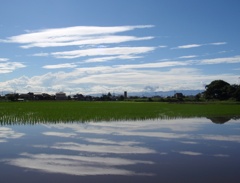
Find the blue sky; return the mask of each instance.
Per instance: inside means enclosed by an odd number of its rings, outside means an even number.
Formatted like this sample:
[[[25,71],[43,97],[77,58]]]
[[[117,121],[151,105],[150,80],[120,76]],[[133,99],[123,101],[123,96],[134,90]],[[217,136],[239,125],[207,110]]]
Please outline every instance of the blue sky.
[[[240,13],[240,0],[220,0],[216,1],[202,0],[103,0],[34,0],[10,0],[1,1],[0,12],[0,83],[1,91],[15,91],[20,93],[29,92],[45,92],[52,93],[63,91],[67,93],[78,93],[87,94],[113,92],[120,93],[124,91],[133,92],[139,91],[144,92],[153,92],[175,90],[204,89],[204,85],[216,79],[221,79],[233,84],[238,84],[240,75],[240,25],[239,21]]]

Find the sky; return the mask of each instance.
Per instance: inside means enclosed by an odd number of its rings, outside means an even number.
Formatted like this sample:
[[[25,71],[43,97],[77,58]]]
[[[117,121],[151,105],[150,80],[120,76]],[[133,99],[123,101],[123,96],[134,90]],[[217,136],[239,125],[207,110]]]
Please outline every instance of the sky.
[[[211,81],[220,79],[232,84],[239,84],[240,80],[240,21],[239,0],[221,0],[215,1],[201,0],[63,0],[0,0],[0,93],[5,91],[21,93],[34,92],[50,93],[63,92],[70,94],[80,93],[85,94],[110,93],[122,94],[125,90],[129,93],[138,92],[155,92],[175,90],[203,90]]]

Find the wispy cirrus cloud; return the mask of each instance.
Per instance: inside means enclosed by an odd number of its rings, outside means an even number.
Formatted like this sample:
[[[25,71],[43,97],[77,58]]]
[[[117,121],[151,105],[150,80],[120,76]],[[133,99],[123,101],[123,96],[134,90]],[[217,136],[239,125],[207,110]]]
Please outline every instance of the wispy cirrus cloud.
[[[0,58],[0,62],[4,62],[10,60],[7,58]]]
[[[215,64],[230,63],[240,63],[240,56],[235,56],[231,57],[226,57],[218,58],[206,59],[200,60],[199,64]]]
[[[2,62],[0,62],[0,74],[3,73],[10,73],[17,69],[23,68],[27,66],[20,62],[10,62],[9,59],[5,58],[4,59],[3,57]]]
[[[217,42],[213,43],[209,43],[209,45],[224,45],[228,43],[226,42]]]
[[[103,57],[92,58],[82,61],[85,63],[103,62],[106,62],[112,60],[127,60],[131,59],[129,60],[133,59],[142,58],[142,56],[130,55],[119,55],[115,56]]]
[[[21,44],[21,48],[43,47],[41,48],[49,47],[72,46],[90,45],[107,44],[119,43],[131,41],[148,40],[154,38],[151,36],[144,37],[140,37],[121,35],[117,35],[115,34],[130,31],[137,29],[141,29],[150,28],[154,25],[138,25],[136,26],[120,26],[110,27],[88,26],[80,26],[60,28],[46,29],[41,30],[31,31],[25,34],[9,37],[4,40],[0,40],[0,42],[11,43],[16,43]]]
[[[113,47],[111,48],[96,48],[80,50],[67,51],[59,52],[55,52],[51,53],[52,56],[56,58],[61,58],[70,59],[82,57],[97,56],[111,56],[115,55],[124,56],[130,56],[147,53],[151,51],[155,50],[155,47]]]
[[[167,61],[165,62],[160,62],[152,63],[138,64],[134,64],[120,65],[116,65],[117,68],[126,69],[134,69],[151,68],[157,68],[170,67],[181,66],[185,66],[191,64],[190,62],[186,62],[174,61]]]
[[[200,44],[192,44],[182,45],[172,48],[173,49],[187,49],[200,47],[210,45],[219,46],[220,45],[224,45],[228,43],[226,42],[216,42],[212,43]]]
[[[44,57],[51,55],[48,53],[37,53],[30,56]]]
[[[178,46],[174,48],[171,49],[186,49],[199,47],[203,46],[200,44],[190,44],[188,45],[184,45]]]
[[[105,70],[106,72],[106,69],[110,71],[118,71],[128,69],[146,69],[153,68],[151,69],[157,68],[172,67],[181,66],[185,66],[190,65],[193,63],[190,61],[183,61],[185,62],[179,61],[166,61],[164,62],[155,62],[139,64],[129,64],[119,65],[107,66],[93,67],[89,67],[77,68],[77,70],[86,72],[84,71],[90,71],[91,73],[95,71],[100,72],[98,71]],[[47,65],[43,66],[43,68],[48,69],[68,68],[75,68],[79,65],[72,63],[64,63],[66,64]],[[104,57],[102,58],[96,58],[87,60],[86,62],[90,61],[95,61],[98,59],[103,59],[103,61],[106,61],[108,59],[115,59],[119,57]],[[129,58],[127,55],[125,59]],[[105,58],[106,60],[104,60]]]
[[[169,47],[165,45],[162,45],[158,46],[158,48],[165,48]]]
[[[187,55],[185,56],[181,56],[177,58],[183,59],[196,58],[198,56],[196,55]]]
[[[72,63],[67,63],[63,64],[59,64],[51,65],[46,65],[41,68],[48,69],[55,69],[70,68],[75,68],[78,66],[76,64]]]

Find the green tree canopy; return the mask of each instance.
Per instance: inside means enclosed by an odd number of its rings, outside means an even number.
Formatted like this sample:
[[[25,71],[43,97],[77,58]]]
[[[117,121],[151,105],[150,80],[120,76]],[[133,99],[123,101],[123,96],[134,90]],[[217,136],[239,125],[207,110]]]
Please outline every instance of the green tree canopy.
[[[206,85],[206,90],[204,94],[205,94],[205,98],[207,99],[211,99],[226,100],[230,98],[231,97],[230,93],[231,89],[231,85],[228,83],[222,80],[216,80],[212,81],[209,85]]]

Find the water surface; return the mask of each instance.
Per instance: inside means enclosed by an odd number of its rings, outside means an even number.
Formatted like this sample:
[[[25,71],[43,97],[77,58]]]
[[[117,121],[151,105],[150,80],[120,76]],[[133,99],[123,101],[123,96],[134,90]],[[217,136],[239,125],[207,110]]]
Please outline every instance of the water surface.
[[[5,125],[0,126],[0,183],[29,183],[52,182],[56,183],[75,182],[113,182],[117,183],[124,182],[162,182],[167,183],[184,182],[205,183],[220,182],[236,183],[240,178],[240,120],[234,120],[218,118],[207,119],[205,118],[195,118],[191,119],[157,120],[111,122],[77,123],[40,125],[15,125],[11,126]]]

